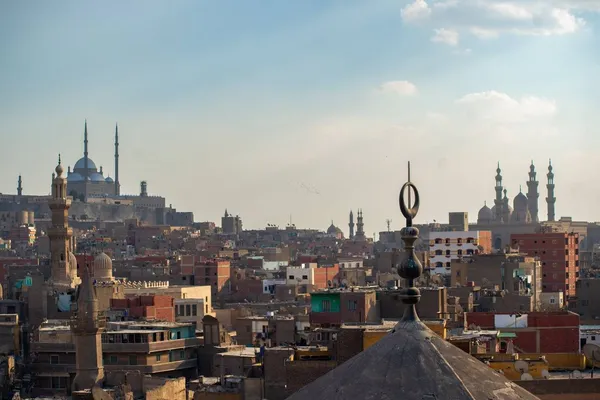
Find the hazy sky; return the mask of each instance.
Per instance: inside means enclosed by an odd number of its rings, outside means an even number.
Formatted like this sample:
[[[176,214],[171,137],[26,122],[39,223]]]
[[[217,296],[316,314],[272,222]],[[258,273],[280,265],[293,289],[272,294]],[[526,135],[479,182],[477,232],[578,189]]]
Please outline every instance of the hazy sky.
[[[59,151],[65,164],[72,166],[81,155],[84,118],[88,120],[90,157],[113,177],[113,139],[115,122],[119,122],[122,193],[138,193],[140,180],[147,180],[149,193],[164,195],[176,209],[194,211],[196,220],[219,222],[225,208],[243,218],[245,228],[260,228],[267,223],[286,224],[290,217],[297,226],[326,229],[332,220],[346,231],[348,210],[362,208],[367,233],[384,230],[388,217],[395,228],[403,224],[397,204],[398,190],[406,178],[406,161],[412,160],[413,178],[423,197],[417,222],[446,221],[448,211],[468,211],[473,221],[485,200],[492,202],[496,164],[499,160],[511,200],[525,183],[530,162],[535,161],[540,179],[540,217],[546,217],[545,176],[549,157],[555,169],[557,215],[600,221],[597,205],[600,193],[595,171],[599,170],[600,77],[600,0],[538,0],[356,1],[351,0],[253,1],[41,1],[0,1],[0,128],[2,167],[0,193],[14,193],[18,174],[22,173],[25,194],[47,194]]]

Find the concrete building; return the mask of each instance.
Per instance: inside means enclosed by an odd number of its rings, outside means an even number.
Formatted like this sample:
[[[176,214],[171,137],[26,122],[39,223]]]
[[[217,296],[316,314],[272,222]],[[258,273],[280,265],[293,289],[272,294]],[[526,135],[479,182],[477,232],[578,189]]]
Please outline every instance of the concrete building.
[[[433,273],[447,275],[450,273],[450,266],[452,262],[479,254],[487,254],[491,252],[491,231],[475,231],[471,232],[467,231],[446,231],[444,232],[431,232],[429,236],[429,258]]]
[[[312,327],[326,327],[339,326],[343,323],[350,323],[379,322],[379,314],[376,299],[376,292],[372,289],[360,289],[334,289],[315,292],[311,293],[311,302],[310,323]]]
[[[513,247],[519,248],[519,251],[533,257],[538,257],[542,263],[542,291],[547,292],[552,292],[563,291],[567,297],[576,296],[576,281],[579,276],[579,235],[576,233],[566,233],[542,232],[533,234],[515,234],[511,235],[511,242]]]
[[[213,297],[223,296],[231,293],[231,268],[230,261],[224,260],[218,260],[214,259],[205,261],[197,262],[194,268],[195,283],[201,285],[206,285],[211,287]]]
[[[230,215],[226,209],[225,213],[221,220],[222,233],[228,235],[237,235],[241,234],[243,230],[243,226],[242,221],[240,217],[236,215],[237,216]]]
[[[126,297],[147,295],[157,295],[170,296],[174,298],[177,305],[178,300],[195,299],[202,299],[204,304],[204,314],[212,314],[212,288],[206,285],[196,286],[170,285],[166,282],[160,284],[147,282],[145,285],[142,283],[129,283],[124,286],[124,292]]]

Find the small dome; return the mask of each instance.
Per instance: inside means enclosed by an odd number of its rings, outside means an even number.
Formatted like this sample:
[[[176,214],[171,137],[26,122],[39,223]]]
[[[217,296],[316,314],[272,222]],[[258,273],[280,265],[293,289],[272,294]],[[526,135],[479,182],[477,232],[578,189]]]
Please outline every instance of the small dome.
[[[111,177],[107,177],[105,180],[106,183],[114,183],[114,181]]]
[[[104,182],[105,180],[103,176],[99,173],[92,173],[90,176],[91,181],[94,182]]]
[[[521,192],[515,196],[515,197],[513,201],[513,208],[516,210],[526,210],[528,207],[528,200],[526,196]]]
[[[479,210],[478,217],[478,221],[491,221],[493,218],[493,214],[492,209],[491,209],[486,205],[488,204],[484,204],[484,206]]]
[[[84,170],[85,168],[85,157],[79,159],[74,166],[74,170],[80,169]],[[88,169],[97,170],[97,168],[95,164],[92,159],[88,157]]]
[[[64,170],[61,164],[60,163],[56,166],[55,171],[58,177],[62,177],[61,176]]]
[[[94,277],[98,280],[112,280],[113,277],[112,272],[112,261],[110,257],[106,253],[102,252],[95,258],[94,263]]]
[[[332,223],[327,230],[327,234],[337,234],[341,232],[341,230],[333,224],[333,221]]]
[[[80,182],[84,180],[82,176],[78,173],[70,173],[67,178],[67,181],[70,182]]]

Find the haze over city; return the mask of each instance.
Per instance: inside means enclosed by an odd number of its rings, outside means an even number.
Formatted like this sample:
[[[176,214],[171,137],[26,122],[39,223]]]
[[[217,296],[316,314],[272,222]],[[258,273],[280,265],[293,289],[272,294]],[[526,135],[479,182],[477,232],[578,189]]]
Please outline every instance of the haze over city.
[[[220,219],[225,207],[244,218],[244,228],[263,228],[267,222],[284,226],[291,219],[297,226],[324,229],[333,221],[346,231],[349,209],[363,208],[367,233],[384,231],[388,217],[396,228],[402,224],[395,199],[406,174],[406,160],[412,160],[412,175],[423,196],[419,222],[447,220],[448,211],[467,211],[474,217],[485,202],[492,205],[495,169],[499,160],[510,199],[525,187],[530,160],[534,160],[540,182],[540,214],[545,215],[545,172],[551,157],[556,177],[557,217],[570,216],[577,220],[600,220],[595,203],[600,189],[589,180],[600,166],[597,156],[600,140],[594,129],[598,124],[600,39],[598,35],[600,5],[593,1],[429,1],[314,1],[294,2],[173,1],[85,2],[4,2],[0,4],[0,96],[3,173],[0,177],[0,193],[15,193],[18,174],[22,175],[25,194],[47,194],[59,152],[67,168],[82,156],[84,119],[88,121],[90,156],[113,177],[113,141],[115,122],[119,124],[122,193],[139,193],[139,181],[147,180],[150,194],[161,194],[178,209],[193,211],[197,221]]]

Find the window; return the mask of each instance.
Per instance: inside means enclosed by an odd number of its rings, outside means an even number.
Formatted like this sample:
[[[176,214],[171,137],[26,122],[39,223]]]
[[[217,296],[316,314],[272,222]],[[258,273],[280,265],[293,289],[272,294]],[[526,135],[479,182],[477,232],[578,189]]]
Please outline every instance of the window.
[[[137,356],[135,355],[130,355],[129,358],[129,365],[137,365]]]
[[[186,314],[184,315],[189,316],[191,315],[191,306],[192,305],[188,304],[186,306]]]
[[[323,312],[327,312],[331,311],[331,304],[329,300],[322,300],[322,310]]]
[[[308,276],[306,275],[302,275],[302,279],[305,280],[309,279],[308,278]]]
[[[59,364],[59,356],[57,355],[50,355],[50,364]]]
[[[288,279],[291,280],[295,279],[294,276],[295,275],[289,275]]]
[[[118,359],[116,355],[113,355],[109,356],[109,364],[117,365],[116,364],[118,363]]]
[[[67,387],[67,381],[66,383],[67,378],[65,377],[52,377],[51,380],[51,388],[56,389],[63,389]]]
[[[198,305],[194,304],[192,306],[192,316],[197,316],[197,306]]]
[[[450,250],[446,250],[446,256],[450,256],[451,253]]]
[[[457,250],[457,253],[459,256],[462,255],[462,250]]]
[[[460,277],[461,276],[461,272],[462,271],[458,270],[456,272],[456,277]]]
[[[356,311],[357,309],[357,301],[355,300],[349,300],[348,303],[348,310],[351,311]]]
[[[550,298],[550,304],[555,304],[556,302],[555,298]]]
[[[596,338],[594,334],[592,337],[591,335],[591,340],[594,341],[596,340]]]
[[[360,263],[357,262],[356,264],[356,268],[359,268],[360,267]]]
[[[442,250],[436,250],[435,253],[435,255],[443,255],[443,254]]]
[[[181,350],[179,354],[179,356],[181,360],[185,359],[185,351],[183,350]]]
[[[161,361],[161,355],[159,354],[157,355],[156,356],[156,361],[159,362]]]

